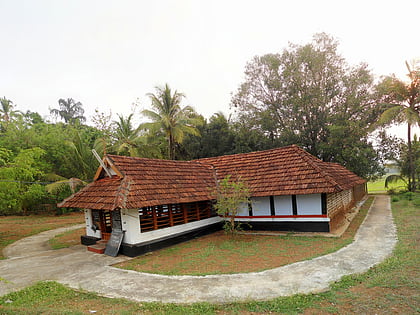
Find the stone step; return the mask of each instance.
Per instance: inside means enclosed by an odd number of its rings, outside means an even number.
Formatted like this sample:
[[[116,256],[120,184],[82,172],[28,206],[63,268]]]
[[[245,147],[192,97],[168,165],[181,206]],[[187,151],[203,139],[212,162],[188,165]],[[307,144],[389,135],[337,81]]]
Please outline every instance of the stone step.
[[[106,244],[100,244],[96,243],[98,244],[92,245],[87,246],[87,250],[95,253],[102,254],[105,252]]]

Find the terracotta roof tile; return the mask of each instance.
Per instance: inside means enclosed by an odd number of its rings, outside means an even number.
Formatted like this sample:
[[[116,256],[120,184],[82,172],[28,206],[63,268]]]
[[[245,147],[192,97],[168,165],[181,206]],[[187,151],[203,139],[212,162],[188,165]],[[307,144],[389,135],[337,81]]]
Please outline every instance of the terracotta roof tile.
[[[100,178],[77,193],[63,201],[59,206],[112,210],[116,208],[137,208],[162,204],[183,203],[213,199],[211,192],[216,188],[216,177],[219,181],[229,174],[234,178],[240,178],[247,183],[253,196],[328,193],[346,190],[365,181],[339,164],[322,162],[299,147],[294,145],[286,147],[270,150],[189,161],[175,161],[139,158],[111,155],[106,156],[124,177]]]

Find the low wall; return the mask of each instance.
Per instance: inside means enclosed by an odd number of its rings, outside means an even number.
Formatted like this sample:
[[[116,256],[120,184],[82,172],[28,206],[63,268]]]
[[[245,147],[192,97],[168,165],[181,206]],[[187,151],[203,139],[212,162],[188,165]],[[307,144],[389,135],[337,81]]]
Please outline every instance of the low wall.
[[[327,195],[327,202],[328,216],[330,219],[330,230],[332,231],[336,229],[345,223],[346,218],[346,214],[350,212],[357,202],[361,200],[366,196],[367,192],[366,188],[366,184],[361,184],[356,186],[349,190],[343,191],[336,193],[332,193]]]

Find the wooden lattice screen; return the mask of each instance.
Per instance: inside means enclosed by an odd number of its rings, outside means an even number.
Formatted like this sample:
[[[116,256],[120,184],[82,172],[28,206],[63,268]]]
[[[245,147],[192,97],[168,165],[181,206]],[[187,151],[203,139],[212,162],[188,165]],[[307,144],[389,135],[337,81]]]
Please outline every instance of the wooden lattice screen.
[[[216,214],[210,201],[202,201],[199,202],[180,204],[160,205],[148,207],[144,207],[139,210],[141,232],[145,232],[186,223],[206,219],[217,215]]]

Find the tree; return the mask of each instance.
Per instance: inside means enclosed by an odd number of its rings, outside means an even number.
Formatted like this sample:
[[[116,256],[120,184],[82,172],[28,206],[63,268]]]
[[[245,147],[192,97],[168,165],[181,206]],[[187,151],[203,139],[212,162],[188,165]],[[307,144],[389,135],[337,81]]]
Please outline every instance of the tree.
[[[263,135],[268,139],[267,146],[297,144],[312,154],[326,161],[339,162],[365,178],[380,170],[376,157],[372,162],[371,155],[377,155],[368,137],[368,129],[376,119],[379,108],[375,107],[373,88],[373,76],[364,63],[351,68],[337,52],[338,42],[326,34],[315,34],[311,43],[304,45],[291,45],[280,54],[269,54],[262,56],[257,56],[246,65],[245,79],[232,99],[232,105],[237,111],[236,122],[245,126],[245,130]],[[358,158],[366,160],[366,165],[371,162],[377,166],[360,169],[360,162],[353,157],[359,150],[370,151]],[[339,141],[343,134],[347,141]]]
[[[234,133],[228,120],[223,113],[219,112],[211,116],[208,122],[205,118],[201,116],[202,122],[197,128],[199,130],[200,136],[188,135],[180,149],[180,156],[186,159],[195,159],[209,157],[220,156],[233,153],[234,145]]]
[[[175,159],[175,150],[176,144],[181,144],[183,141],[186,134],[199,135],[198,129],[196,127],[200,122],[193,108],[190,106],[181,107],[181,102],[184,95],[176,91],[172,92],[167,83],[164,87],[156,87],[156,94],[150,93],[148,95],[151,100],[151,105],[153,110],[143,110],[141,113],[153,122],[144,123],[139,127],[149,130],[150,133],[156,137],[164,136],[167,142],[167,155],[169,159]]]
[[[70,153],[68,157],[66,162],[71,165],[74,171],[73,176],[87,181],[91,181],[98,167],[98,162],[94,156],[91,151],[92,147],[91,143],[85,140],[82,133],[77,130],[74,135],[72,140],[65,142],[70,149]]]
[[[91,118],[95,128],[102,132],[102,136],[96,139],[94,146],[96,151],[102,152],[104,156],[107,152],[108,148],[111,144],[111,141],[113,122],[111,121],[112,113],[111,111],[107,114],[103,112],[99,112],[99,110],[95,108],[95,115]]]
[[[413,125],[419,125],[420,121],[420,62],[414,63],[410,66],[406,61],[408,72],[409,83],[397,79],[395,75],[384,77],[377,87],[379,93],[382,97],[381,104],[386,106],[386,110],[381,115],[377,123],[379,125],[388,125],[392,123],[407,123],[407,143],[408,165],[408,189],[413,192],[416,188],[416,175],[413,155],[411,129]]]
[[[84,116],[84,111],[83,106],[81,102],[77,102],[71,98],[66,99],[59,99],[58,104],[59,102],[59,109],[50,109],[50,113],[58,117],[58,116],[65,121],[65,123],[75,124],[78,120],[80,122],[84,122],[87,120]]]
[[[216,194],[217,198],[215,206],[214,206],[218,214],[222,216],[224,220],[224,225],[223,227],[226,233],[230,234],[231,236],[237,233],[241,228],[241,222],[235,222],[235,218],[243,205],[247,207],[250,201],[250,193],[249,189],[244,182],[239,179],[235,180],[229,175],[228,175],[218,183]]]
[[[0,167],[0,215],[26,213],[29,207],[34,205],[34,201],[40,202],[45,198],[46,194],[45,189],[38,184],[31,184],[44,179],[46,165],[42,158],[45,154],[45,151],[39,148],[34,148],[30,149],[22,150],[13,158],[11,150],[1,150],[0,153],[2,164]]]
[[[141,135],[141,131],[140,128],[134,128],[132,122],[133,114],[130,114],[126,119],[123,115],[118,115],[119,120],[114,122],[115,129],[114,130],[114,137],[116,138],[115,147],[118,154],[127,155],[134,157],[158,157],[160,156],[158,147],[153,145],[149,145],[147,137],[145,135]]]
[[[7,128],[10,122],[14,117],[18,116],[21,112],[13,109],[14,107],[13,102],[5,97],[1,98],[0,99],[1,106],[0,110],[1,120],[1,129],[4,130]]]

